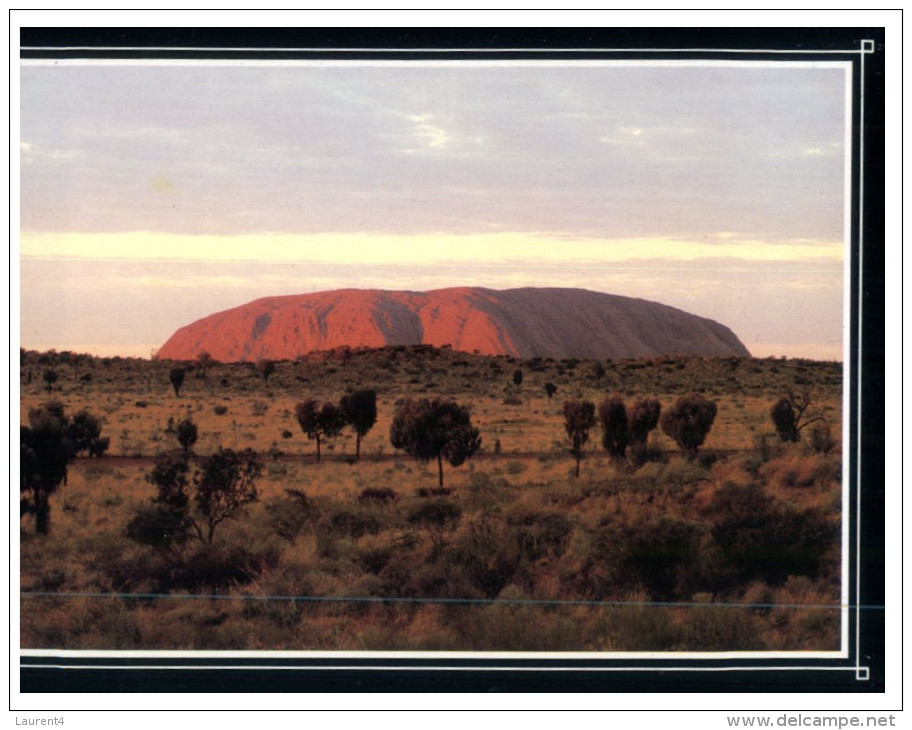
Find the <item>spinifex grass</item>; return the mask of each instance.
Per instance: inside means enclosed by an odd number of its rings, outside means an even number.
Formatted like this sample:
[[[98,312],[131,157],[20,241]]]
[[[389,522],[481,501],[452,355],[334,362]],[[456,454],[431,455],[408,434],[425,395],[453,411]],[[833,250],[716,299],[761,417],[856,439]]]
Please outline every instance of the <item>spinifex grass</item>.
[[[23,355],[21,413],[51,398],[104,417],[104,435],[112,437],[109,457],[72,463],[66,485],[51,499],[51,533],[37,537],[30,516],[23,516],[21,538],[21,643],[25,647],[190,649],[642,650],[836,650],[839,640],[841,463],[839,446],[817,454],[807,442],[783,446],[772,433],[769,406],[791,387],[808,384],[838,443],[842,369],[832,362],[680,358],[608,362],[597,380],[591,362],[522,361],[423,348],[387,348],[278,364],[266,387],[252,365],[212,365],[203,379],[190,372],[177,398],[167,378],[171,364],[133,360],[64,360],[52,353]],[[126,524],[156,493],[146,479],[156,454],[179,447],[170,424],[189,417],[198,425],[197,458],[222,447],[257,450],[265,463],[258,499],[239,520],[226,522],[211,547],[194,540],[160,551],[125,538]],[[696,461],[686,462],[664,433],[652,432],[649,461],[639,467],[607,457],[594,428],[576,479],[560,411],[565,398],[655,397],[666,407],[691,390],[716,401],[719,413]],[[482,450],[460,468],[445,466],[445,488],[437,486],[436,464],[419,463],[392,449],[388,435],[396,405],[405,397],[451,397],[469,408],[482,436]],[[378,390],[378,421],[362,442],[360,462],[351,430],[324,442],[322,463],[294,419],[294,405],[307,398],[335,401],[355,387]],[[807,545],[813,560],[773,549],[750,561],[735,549],[744,539],[763,545]],[[47,366],[60,372],[49,396],[39,374]],[[544,387],[547,381],[559,388],[549,403]],[[511,379],[516,368],[525,372],[520,388]],[[799,574],[782,574],[783,559]]]

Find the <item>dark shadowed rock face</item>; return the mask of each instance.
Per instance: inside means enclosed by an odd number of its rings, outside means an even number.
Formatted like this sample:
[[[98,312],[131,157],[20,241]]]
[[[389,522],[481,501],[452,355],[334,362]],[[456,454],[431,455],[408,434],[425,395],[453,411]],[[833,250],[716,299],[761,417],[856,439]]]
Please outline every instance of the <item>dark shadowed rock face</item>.
[[[365,290],[342,290],[260,299],[236,308],[210,315],[180,329],[158,350],[158,359],[190,360],[203,350],[221,362],[292,359],[310,352],[343,346],[358,347],[427,344],[483,354],[563,358],[621,358],[676,354],[716,356],[750,356],[746,348],[726,326],[668,306],[648,301],[578,289],[526,288],[501,291],[479,288],[453,288],[424,292]]]

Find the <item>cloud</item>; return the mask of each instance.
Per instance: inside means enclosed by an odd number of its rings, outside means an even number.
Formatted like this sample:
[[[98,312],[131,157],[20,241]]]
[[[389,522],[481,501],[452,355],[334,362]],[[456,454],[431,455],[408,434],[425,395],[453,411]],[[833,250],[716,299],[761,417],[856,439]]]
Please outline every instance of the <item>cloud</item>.
[[[446,130],[430,121],[435,117],[431,114],[425,114],[423,115],[406,115],[407,119],[414,123],[414,136],[417,138],[420,148],[439,149],[445,147],[452,139],[452,137]]]
[[[21,253],[25,257],[118,260],[134,260],[303,262],[328,264],[407,265],[413,266],[455,263],[478,265],[498,263],[547,264],[574,266],[641,260],[660,265],[664,262],[727,259],[747,261],[789,261],[822,260],[842,262],[843,242],[804,240],[797,242],[767,241],[747,238],[697,239],[643,238],[609,239],[506,232],[458,235],[446,234],[416,236],[327,234],[299,235],[270,233],[230,236],[160,234],[140,231],[120,234],[22,234]]]

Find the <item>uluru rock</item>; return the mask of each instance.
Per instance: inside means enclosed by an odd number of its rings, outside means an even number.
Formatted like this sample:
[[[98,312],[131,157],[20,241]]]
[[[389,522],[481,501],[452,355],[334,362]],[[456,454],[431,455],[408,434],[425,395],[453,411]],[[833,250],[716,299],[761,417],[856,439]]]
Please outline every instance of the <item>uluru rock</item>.
[[[235,308],[207,316],[176,331],[158,352],[158,359],[191,360],[204,350],[220,362],[294,359],[309,352],[347,346],[354,348],[425,344],[481,354],[563,358],[630,358],[672,354],[716,356],[749,356],[749,352],[730,329],[714,321],[650,301],[578,289],[556,288],[522,288],[503,291],[464,287],[421,292],[348,289],[259,299]]]

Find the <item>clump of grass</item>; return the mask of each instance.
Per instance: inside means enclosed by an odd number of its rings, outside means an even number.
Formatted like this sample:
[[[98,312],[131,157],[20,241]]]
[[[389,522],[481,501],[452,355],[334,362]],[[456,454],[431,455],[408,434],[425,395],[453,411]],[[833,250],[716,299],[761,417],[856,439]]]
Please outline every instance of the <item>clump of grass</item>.
[[[441,497],[446,497],[452,495],[454,489],[447,487],[435,487],[431,488],[419,488],[415,490],[415,495],[420,498]]]
[[[398,496],[394,490],[387,488],[366,488],[358,495],[358,501],[362,503],[385,504],[398,500]]]

